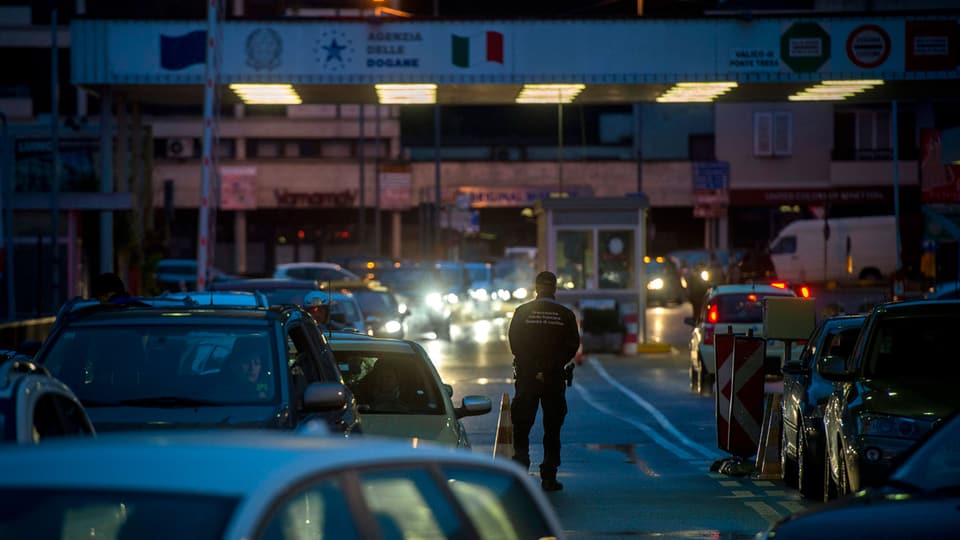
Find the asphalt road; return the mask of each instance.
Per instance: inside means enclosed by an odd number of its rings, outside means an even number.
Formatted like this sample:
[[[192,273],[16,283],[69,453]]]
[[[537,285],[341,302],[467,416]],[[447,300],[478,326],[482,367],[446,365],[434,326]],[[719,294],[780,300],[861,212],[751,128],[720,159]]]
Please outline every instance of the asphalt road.
[[[755,480],[747,476],[726,476],[709,471],[714,460],[729,456],[716,447],[715,398],[695,395],[689,389],[687,344],[690,330],[681,320],[691,312],[689,303],[678,307],[649,309],[647,315],[648,339],[672,344],[671,353],[644,355],[588,355],[567,392],[569,412],[562,434],[564,444],[559,478],[565,490],[548,494],[570,538],[596,538],[731,539],[750,538],[779,518],[812,505],[778,480]],[[475,452],[493,454],[502,395],[513,396],[511,358],[505,339],[505,321],[471,323],[454,329],[453,342],[422,340],[445,381],[453,385],[455,401],[469,394],[488,395],[495,407],[489,415],[464,419]],[[537,424],[531,434],[532,476],[542,455],[541,429]]]

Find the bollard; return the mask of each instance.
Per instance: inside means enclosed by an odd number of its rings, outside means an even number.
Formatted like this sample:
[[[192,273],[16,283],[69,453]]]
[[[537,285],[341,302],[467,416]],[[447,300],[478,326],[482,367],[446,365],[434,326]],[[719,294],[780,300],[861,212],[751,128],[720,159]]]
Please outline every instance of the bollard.
[[[639,319],[635,306],[631,304],[627,304],[623,316],[623,321],[625,328],[622,350],[622,355],[636,355],[638,351]]]
[[[493,453],[493,457],[504,457],[510,460],[514,455],[513,442],[513,429],[512,418],[510,410],[510,402],[508,394],[504,392],[501,402],[500,414],[498,420],[498,424]]]

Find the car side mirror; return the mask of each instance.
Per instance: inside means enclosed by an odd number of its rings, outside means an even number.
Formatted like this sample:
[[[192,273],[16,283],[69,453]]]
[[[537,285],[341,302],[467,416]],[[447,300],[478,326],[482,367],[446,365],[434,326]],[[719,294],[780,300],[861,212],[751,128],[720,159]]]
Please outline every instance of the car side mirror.
[[[784,374],[796,376],[801,376],[806,375],[810,373],[810,369],[804,366],[802,363],[794,361],[784,363],[782,370]]]
[[[449,384],[444,383],[443,385],[442,385],[448,396],[449,397],[453,397],[454,390],[452,386]]]
[[[463,397],[461,406],[455,409],[455,414],[458,419],[469,416],[475,416],[489,413],[492,409],[492,404],[489,398],[485,396],[472,395]]]
[[[690,326],[696,326],[695,318],[691,317],[684,317],[683,320],[684,323]]]
[[[822,359],[818,369],[819,374],[825,379],[830,381],[837,382],[851,381],[854,377],[854,373],[847,368],[847,360],[844,356],[829,355]]]
[[[333,382],[314,382],[307,386],[304,393],[303,404],[303,410],[309,413],[316,412],[320,412],[343,409],[346,405],[347,401],[347,392],[345,386],[339,383]]]

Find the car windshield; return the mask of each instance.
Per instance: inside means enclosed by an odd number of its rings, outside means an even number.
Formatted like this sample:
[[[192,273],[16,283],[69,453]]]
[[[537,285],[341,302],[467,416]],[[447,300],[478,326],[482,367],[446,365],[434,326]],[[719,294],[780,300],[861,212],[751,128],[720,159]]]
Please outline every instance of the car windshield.
[[[749,293],[735,293],[718,295],[711,300],[707,309],[716,308],[717,314],[716,323],[759,323],[763,321],[763,299],[769,297],[788,296],[786,295],[757,292]]]
[[[398,305],[392,296],[388,293],[384,291],[360,290],[352,291],[360,306],[362,311],[367,314],[392,314],[398,312]]]
[[[324,267],[293,267],[287,269],[286,273],[289,277],[297,279],[307,279],[323,281],[348,280],[355,280],[360,279],[356,274],[344,269],[340,269]]]
[[[419,268],[401,268],[397,269],[385,269],[378,273],[377,279],[394,290],[414,290],[428,285],[430,280],[429,271]]]
[[[265,294],[268,300],[271,305],[281,305],[285,304],[296,305],[304,305],[304,297],[315,289],[281,288],[275,289],[257,289]]]
[[[346,321],[351,322],[360,320],[363,318],[355,301],[351,298],[334,298],[331,309],[331,313],[337,314],[342,313]]]
[[[79,490],[60,487],[49,487],[40,489],[0,489],[0,505],[4,510],[0,515],[0,539],[28,538],[36,540],[54,540],[78,538],[132,539],[143,540],[167,540],[175,538],[189,538],[197,540],[214,540],[222,538],[228,523],[238,503],[237,499],[232,497],[170,492],[135,492],[103,489],[91,490]],[[177,516],[181,519],[170,519]]]
[[[954,335],[960,327],[960,314],[932,314],[921,316],[886,317],[879,320],[865,359],[864,372],[866,377],[882,379],[933,379],[944,373],[953,371],[955,362]]]
[[[67,329],[58,335],[51,349],[40,360],[51,373],[70,387],[86,406],[140,405],[153,406],[248,404],[274,403],[279,398],[276,354],[268,329],[178,325],[126,327],[79,326]]]
[[[443,414],[444,408],[439,386],[433,374],[417,354],[377,351],[354,347],[334,346],[334,353],[346,383],[357,398],[361,413],[418,414]]]
[[[960,488],[960,417],[955,417],[934,433],[923,443],[891,474],[889,478],[926,490],[950,490],[954,492]]]

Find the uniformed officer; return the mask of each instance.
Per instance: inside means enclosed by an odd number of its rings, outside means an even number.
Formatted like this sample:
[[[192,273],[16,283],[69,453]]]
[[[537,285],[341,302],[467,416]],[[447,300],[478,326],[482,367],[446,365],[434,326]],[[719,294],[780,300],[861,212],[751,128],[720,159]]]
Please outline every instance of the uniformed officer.
[[[514,359],[515,395],[511,405],[511,412],[514,429],[514,460],[526,467],[530,466],[529,449],[529,433],[537,415],[538,407],[542,407],[544,459],[540,467],[542,489],[548,491],[560,490],[564,486],[556,480],[557,469],[560,464],[560,431],[567,411],[565,388],[572,380],[573,359],[579,347],[580,339],[576,317],[571,310],[558,303],[555,298],[557,278],[553,273],[545,271],[538,274],[535,279],[536,299],[518,307],[510,323],[509,340]]]

